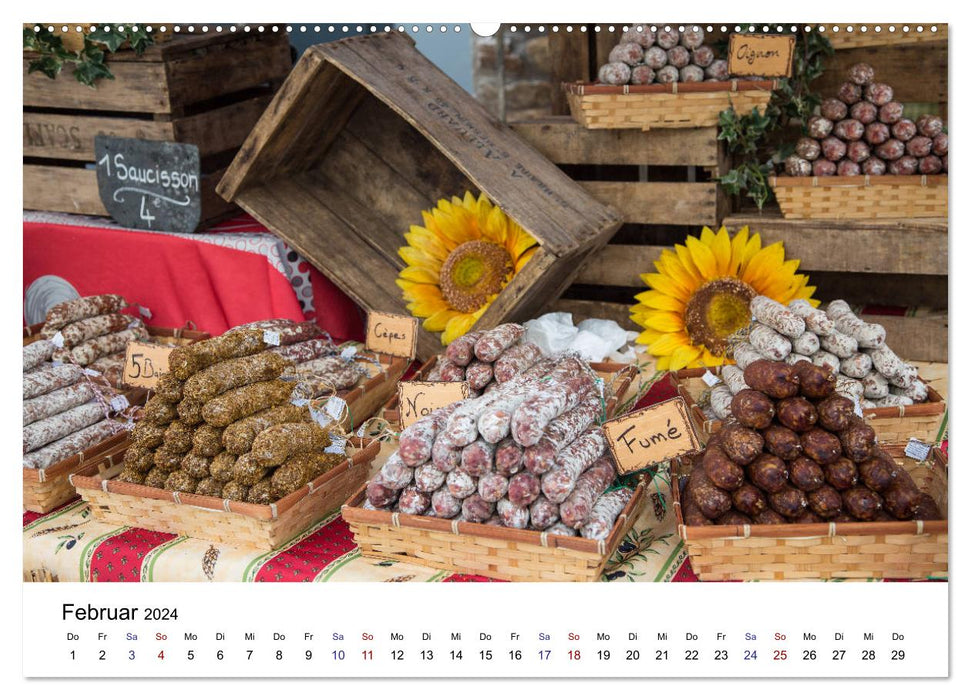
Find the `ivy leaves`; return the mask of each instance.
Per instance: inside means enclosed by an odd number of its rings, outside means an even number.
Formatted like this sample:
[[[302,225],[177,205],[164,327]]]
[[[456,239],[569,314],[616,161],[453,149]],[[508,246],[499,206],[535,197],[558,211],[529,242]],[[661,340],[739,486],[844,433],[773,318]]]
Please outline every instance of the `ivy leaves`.
[[[146,48],[154,43],[153,37],[142,28],[100,27],[85,35],[83,47],[80,51],[70,51],[64,47],[61,37],[41,24],[39,31],[34,31],[33,25],[23,28],[23,48],[41,54],[28,65],[28,73],[40,72],[52,79],[56,78],[66,63],[74,64],[73,75],[78,82],[93,87],[98,80],[115,78],[105,62],[106,55],[127,46],[140,55]]]

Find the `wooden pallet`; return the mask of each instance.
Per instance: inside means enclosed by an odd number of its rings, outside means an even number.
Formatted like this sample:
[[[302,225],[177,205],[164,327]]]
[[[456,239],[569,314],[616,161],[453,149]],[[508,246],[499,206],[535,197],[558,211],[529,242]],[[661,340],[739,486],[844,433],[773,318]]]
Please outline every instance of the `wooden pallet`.
[[[24,53],[23,134],[24,208],[107,216],[98,192],[96,171],[90,166],[94,160],[94,137],[98,134],[196,144],[199,148],[202,167],[202,224],[208,224],[237,210],[214,192],[233,155],[251,130],[290,68],[289,42],[285,33],[258,35],[228,33],[187,35],[150,47],[139,57],[131,51],[121,51],[105,59],[116,78],[101,81],[93,88],[79,84],[67,73],[53,80],[39,73],[27,74],[32,54]]]

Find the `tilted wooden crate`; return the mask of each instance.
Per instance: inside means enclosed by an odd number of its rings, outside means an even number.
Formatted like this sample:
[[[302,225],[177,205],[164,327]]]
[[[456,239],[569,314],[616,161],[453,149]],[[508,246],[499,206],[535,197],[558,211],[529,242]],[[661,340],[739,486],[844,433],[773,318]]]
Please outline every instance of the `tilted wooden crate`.
[[[572,285],[560,300],[551,300],[551,308],[574,313],[576,320],[589,317],[610,318],[631,329],[637,328],[629,319],[629,307],[634,304],[634,295],[645,289],[640,274],[653,271],[653,262],[665,247],[684,242],[687,235],[698,235],[703,226],[717,227],[730,210],[730,200],[716,180],[730,168],[724,141],[719,141],[717,126],[686,129],[653,129],[647,132],[629,129],[586,129],[564,115],[512,123],[511,127],[598,199],[620,211],[625,222],[607,246],[584,261]]]
[[[287,33],[257,34],[224,31],[184,35],[150,47],[140,56],[127,49],[108,56],[105,61],[115,78],[99,80],[94,88],[78,83],[68,71],[53,80],[40,73],[27,73],[33,54],[23,54],[23,136],[24,176],[23,207],[32,209],[107,216],[99,195],[94,160],[94,137],[98,134],[196,144],[199,148],[202,171],[202,223],[210,223],[234,210],[214,190],[228,163],[269,102],[273,92],[289,71],[291,64]]]
[[[541,248],[478,320],[477,327],[493,327],[504,321],[527,319],[568,285],[583,259],[601,247],[621,224],[618,213],[598,201],[486,111],[484,107],[425,58],[403,33],[388,33],[354,37],[308,48],[230,166],[217,191],[234,201],[292,245],[367,310],[408,313],[395,279],[404,265],[397,252],[410,226],[421,223],[421,211],[434,207],[438,199],[481,192],[539,241]],[[421,329],[417,353],[424,359],[442,350],[438,336]]]

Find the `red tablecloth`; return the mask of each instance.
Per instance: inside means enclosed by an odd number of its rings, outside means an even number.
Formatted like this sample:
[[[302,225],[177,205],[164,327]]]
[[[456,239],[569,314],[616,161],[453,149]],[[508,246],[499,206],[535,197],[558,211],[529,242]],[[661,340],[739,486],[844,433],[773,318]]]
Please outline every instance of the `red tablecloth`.
[[[314,319],[335,338],[363,340],[363,315],[357,306],[337,287],[287,245],[249,217],[241,216],[202,234],[161,234],[122,229],[102,219],[24,212],[24,266],[25,322],[37,322],[36,316],[72,286],[80,296],[115,292],[152,311],[152,325],[181,327],[188,321],[215,335],[241,323],[268,318]]]

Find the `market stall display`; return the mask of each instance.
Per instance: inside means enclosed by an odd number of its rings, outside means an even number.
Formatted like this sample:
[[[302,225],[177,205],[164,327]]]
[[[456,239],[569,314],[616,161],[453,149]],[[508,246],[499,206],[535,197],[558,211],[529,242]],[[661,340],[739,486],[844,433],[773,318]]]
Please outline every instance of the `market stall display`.
[[[760,359],[746,366],[743,377],[747,385],[730,402],[731,422],[727,422],[711,437],[703,454],[689,462],[687,479],[675,488],[684,527],[703,528],[719,525],[745,529],[744,537],[786,536],[785,524],[829,524],[828,538],[836,537],[841,523],[891,523],[886,531],[875,530],[873,534],[916,536],[896,543],[901,550],[912,552],[917,542],[928,555],[898,563],[895,559],[883,562],[869,561],[858,567],[853,560],[822,556],[811,562],[787,561],[787,550],[775,561],[762,564],[740,556],[735,568],[708,572],[718,577],[760,578],[771,571],[769,578],[834,576],[871,577],[874,568],[908,572],[905,577],[923,577],[946,569],[946,539],[934,538],[932,547],[924,549],[921,534],[946,533],[946,506],[939,494],[920,489],[908,469],[901,467],[883,446],[877,445],[874,429],[855,413],[854,401],[837,392],[838,379],[832,367],[801,360],[793,364]],[[810,533],[794,530],[790,536],[824,535],[824,529]],[[771,533],[754,530],[758,525],[777,528]],[[902,521],[911,523],[899,530],[892,524]]]
[[[600,203],[488,113],[484,108],[417,51],[409,37],[396,31],[349,38],[308,48],[229,169],[218,190],[225,198],[234,201],[285,239],[366,309],[405,314],[408,304],[423,300],[445,313],[419,332],[418,354],[423,360],[442,351],[442,333],[454,338],[472,328],[441,329],[439,321],[472,311],[475,328],[487,328],[537,312],[546,299],[566,287],[578,268],[578,262],[598,248],[620,225],[618,214]],[[399,251],[407,242],[404,234],[420,228],[421,212],[433,207],[465,209],[469,197],[475,206],[494,206],[539,244],[515,273],[515,282],[488,291],[489,306],[466,305],[457,296],[444,305],[441,290],[414,290],[414,298],[405,299],[397,282],[401,268]],[[497,279],[478,274],[502,257],[497,246],[486,246],[490,254],[478,260],[476,240],[452,247],[453,261],[475,258],[476,264],[462,269],[470,277],[459,281],[477,288],[476,301],[485,292],[476,285]],[[408,281],[435,288],[434,275],[427,271]],[[433,236],[421,236],[437,251]]]

